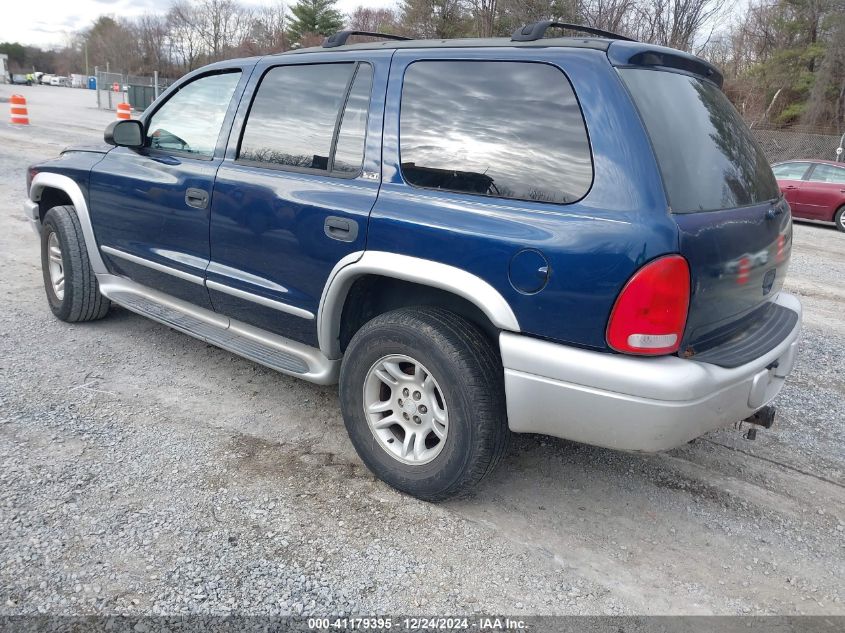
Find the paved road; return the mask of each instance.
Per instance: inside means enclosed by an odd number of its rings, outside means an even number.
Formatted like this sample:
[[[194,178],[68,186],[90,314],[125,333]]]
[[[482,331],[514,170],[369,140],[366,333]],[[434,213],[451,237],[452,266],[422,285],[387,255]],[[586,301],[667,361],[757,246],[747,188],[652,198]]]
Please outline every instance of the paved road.
[[[684,448],[653,456],[624,454],[536,436],[518,436],[502,467],[470,498],[434,506],[401,496],[377,481],[363,468],[345,436],[334,388],[317,387],[278,374],[117,308],[102,322],[71,326],[53,319],[44,299],[36,238],[20,216],[24,167],[70,143],[96,143],[112,114],[96,111],[92,92],[62,88],[18,88],[30,101],[33,126],[22,128],[0,125],[0,613],[227,613],[320,613],[349,610],[402,613],[714,613],[845,614],[845,439],[845,235],[823,226],[797,225],[788,289],[801,295],[806,311],[804,342],[793,378],[776,402],[780,413],[776,426],[749,443],[732,429],[715,432]],[[0,86],[0,109],[11,91]]]

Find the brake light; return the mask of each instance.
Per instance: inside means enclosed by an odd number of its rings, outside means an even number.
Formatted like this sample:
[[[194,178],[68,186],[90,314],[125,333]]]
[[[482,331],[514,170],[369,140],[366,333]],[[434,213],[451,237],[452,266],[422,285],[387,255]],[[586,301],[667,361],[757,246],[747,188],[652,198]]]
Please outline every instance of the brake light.
[[[677,351],[680,345],[687,317],[690,295],[690,273],[686,260],[679,255],[669,255],[657,259],[640,268],[626,284],[617,298],[610,316],[606,337],[609,346],[615,350],[623,353],[654,355],[669,354]]]

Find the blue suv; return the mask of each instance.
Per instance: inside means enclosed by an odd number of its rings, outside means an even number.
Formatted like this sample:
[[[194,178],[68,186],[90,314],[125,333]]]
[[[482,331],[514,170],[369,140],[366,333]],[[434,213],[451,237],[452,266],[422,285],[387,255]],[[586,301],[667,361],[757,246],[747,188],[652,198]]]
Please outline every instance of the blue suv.
[[[317,48],[212,64],[184,76],[137,119],[110,124],[103,147],[67,149],[59,158],[29,167],[26,212],[40,235],[45,286],[50,309],[68,323],[103,318],[114,303],[281,372],[321,384],[338,383],[345,426],[362,460],[384,482],[422,499],[441,500],[470,488],[494,468],[506,449],[511,431],[541,433],[613,449],[660,452],[742,419],[768,428],[775,416],[771,403],[793,367],[800,327],[801,304],[781,290],[792,247],[791,216],[763,153],[722,91],[719,70],[695,56],[579,26],[586,37],[543,37],[548,27],[573,26],[541,21],[518,30],[512,38],[404,41],[394,35],[365,44],[345,44],[352,32],[339,32]]]

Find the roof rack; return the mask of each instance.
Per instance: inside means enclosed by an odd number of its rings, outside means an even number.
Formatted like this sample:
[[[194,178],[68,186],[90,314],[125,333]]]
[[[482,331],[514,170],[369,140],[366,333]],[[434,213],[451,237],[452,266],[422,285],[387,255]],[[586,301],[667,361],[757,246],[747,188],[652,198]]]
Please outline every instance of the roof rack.
[[[549,20],[543,20],[523,26],[512,34],[511,41],[535,41],[543,38],[546,30],[549,28],[561,28],[590,34],[608,38],[629,41],[637,41],[628,37],[608,31],[586,26]]]
[[[323,42],[322,48],[331,48],[345,45],[348,38],[353,35],[357,35],[373,37],[378,37],[391,40],[410,40],[411,38],[399,35],[355,30],[341,30],[326,38]]]

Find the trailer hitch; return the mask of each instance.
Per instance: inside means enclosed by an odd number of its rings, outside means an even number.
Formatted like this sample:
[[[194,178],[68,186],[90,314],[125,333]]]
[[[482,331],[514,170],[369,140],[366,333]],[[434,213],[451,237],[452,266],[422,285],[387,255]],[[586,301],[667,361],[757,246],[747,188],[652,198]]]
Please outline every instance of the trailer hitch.
[[[760,409],[751,416],[743,420],[743,422],[768,429],[774,424],[776,410],[773,406],[767,405]],[[751,440],[756,440],[757,428],[752,427],[748,429],[745,435],[746,439]]]

